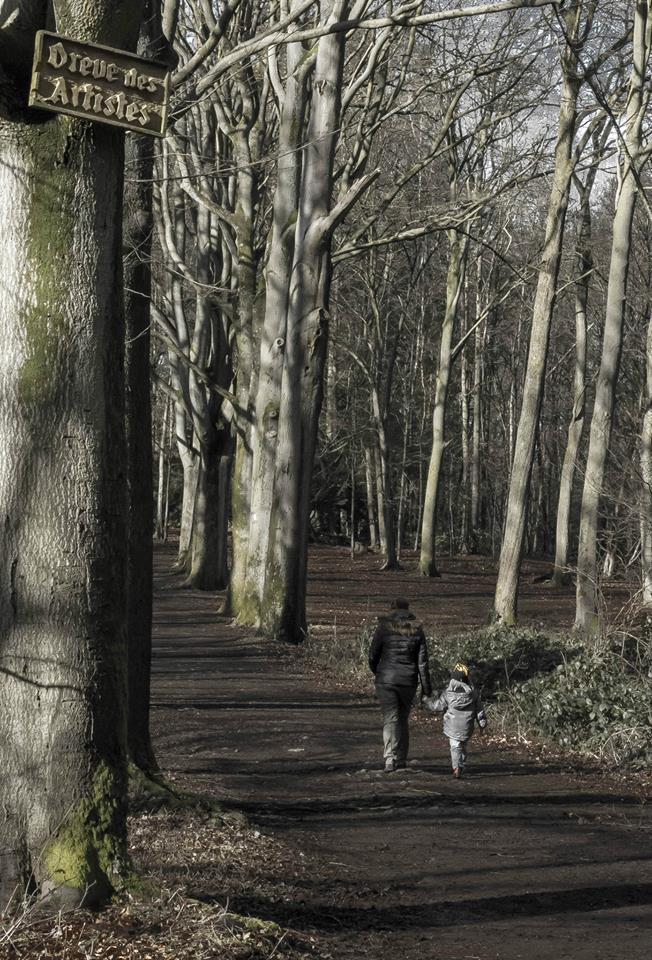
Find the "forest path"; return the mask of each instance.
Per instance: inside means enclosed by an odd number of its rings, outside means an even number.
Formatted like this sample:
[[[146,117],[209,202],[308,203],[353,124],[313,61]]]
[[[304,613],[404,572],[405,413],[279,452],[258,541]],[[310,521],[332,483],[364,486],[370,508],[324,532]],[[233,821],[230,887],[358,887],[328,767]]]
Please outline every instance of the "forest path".
[[[167,572],[171,554],[158,551],[153,678],[153,725],[157,752],[163,769],[187,784],[245,812],[260,829],[281,839],[304,867],[290,894],[279,885],[278,898],[235,895],[227,889],[201,892],[239,912],[269,918],[315,939],[318,955],[336,960],[437,958],[441,960],[623,960],[649,960],[652,941],[652,813],[635,789],[594,776],[569,774],[559,763],[542,763],[478,736],[473,740],[468,778],[453,781],[440,725],[427,716],[413,721],[411,755],[417,763],[406,772],[382,775],[380,714],[372,696],[355,696],[331,683],[316,684],[295,653],[263,642],[215,617],[216,597],[180,590],[180,579]]]

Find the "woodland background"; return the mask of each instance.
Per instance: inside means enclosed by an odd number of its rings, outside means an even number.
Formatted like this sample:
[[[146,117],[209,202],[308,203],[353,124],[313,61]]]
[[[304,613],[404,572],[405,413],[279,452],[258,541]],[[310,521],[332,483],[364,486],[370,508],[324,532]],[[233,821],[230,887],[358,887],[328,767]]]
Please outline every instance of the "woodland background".
[[[211,88],[210,105],[189,106],[164,144],[154,188],[155,443],[159,454],[157,532],[162,537],[170,517],[181,525],[180,554],[194,586],[227,586],[226,541],[229,519],[235,532],[230,604],[234,613],[297,640],[304,626],[301,613],[289,617],[279,592],[296,592],[294,571],[281,572],[282,587],[269,571],[289,566],[269,501],[284,503],[294,482],[302,488],[300,507],[279,507],[280,515],[303,514],[291,528],[300,555],[308,538],[379,549],[390,569],[406,548],[419,550],[421,573],[436,576],[435,551],[503,554],[495,616],[514,620],[519,554],[554,557],[554,576],[559,582],[576,566],[578,533],[584,523],[577,625],[596,630],[600,571],[639,577],[641,606],[647,604],[647,366],[649,209],[645,197],[647,87],[636,79],[647,55],[627,4],[598,3],[437,21],[430,8],[385,10],[387,25],[360,30],[331,67],[337,102],[325,104],[329,80],[311,77],[317,64],[302,58],[301,88],[280,80],[276,47],[257,55]],[[216,23],[202,3],[182,10],[180,55],[188,64]],[[231,42],[248,42],[262,31],[265,7],[251,23],[240,8],[229,27]],[[297,331],[291,303],[283,316],[274,297],[311,296]],[[292,404],[305,412],[296,434],[283,426]],[[202,485],[220,470],[212,461],[222,462],[223,480],[204,501]],[[222,68],[219,64],[192,81],[203,92]],[[319,126],[321,109],[330,109],[334,143]],[[239,570],[239,537],[246,541],[246,573]],[[313,230],[316,265],[303,260]],[[302,134],[288,121],[306,109]],[[590,423],[596,432],[587,471]],[[318,183],[311,179],[311,164],[322,164]]]
[[[521,558],[544,558],[543,580],[576,590],[574,632],[561,657],[539,657],[549,640],[529,646],[520,708],[531,716],[565,684],[568,709],[540,733],[571,741],[625,719],[613,761],[648,763],[649,608],[652,602],[652,229],[649,204],[651,0],[504,0],[460,6],[448,0],[219,0],[7,2],[0,4],[0,220],[4,226],[0,297],[0,501],[2,505],[0,620],[3,824],[0,828],[1,892],[5,903],[27,888],[74,903],[91,890],[99,902],[130,879],[125,833],[128,782],[162,786],[149,732],[153,540],[179,534],[176,564],[191,590],[224,592],[222,609],[240,625],[295,645],[311,637],[306,608],[309,547],[347,544],[353,565],[370,549],[388,576],[401,565],[438,578],[441,557],[482,555],[497,563],[493,631],[472,640],[487,662],[524,653],[516,626]],[[171,65],[173,98],[169,131],[159,142],[29,110],[25,102],[35,31],[42,28],[139,52]],[[594,684],[573,700],[564,663]],[[627,597],[615,607],[604,585],[621,578]]]

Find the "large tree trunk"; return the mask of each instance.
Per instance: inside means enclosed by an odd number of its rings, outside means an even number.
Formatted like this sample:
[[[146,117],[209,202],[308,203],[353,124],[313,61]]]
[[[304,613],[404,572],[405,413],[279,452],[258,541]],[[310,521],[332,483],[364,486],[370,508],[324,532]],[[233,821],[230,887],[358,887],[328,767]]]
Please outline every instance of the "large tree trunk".
[[[231,611],[240,622],[258,626],[262,625],[262,607],[267,574],[271,516],[275,495],[274,474],[286,332],[289,286],[294,246],[294,223],[298,204],[301,163],[300,145],[302,141],[307,94],[307,80],[314,66],[314,57],[307,57],[299,45],[289,44],[287,50],[287,78],[280,122],[276,187],[266,275],[265,313],[260,348],[260,361],[253,428],[251,434],[251,469],[245,492],[251,502],[248,514],[239,500],[238,478],[246,469],[246,455],[240,443],[236,458],[236,477],[234,483],[234,531],[234,550],[239,556],[234,562],[236,573],[231,585]],[[247,521],[249,531],[240,530]]]
[[[433,438],[427,478],[422,521],[419,569],[422,576],[439,577],[435,560],[436,524],[439,485],[445,442],[445,419],[451,363],[452,339],[460,296],[463,286],[466,251],[468,240],[466,234],[450,233],[450,257],[447,275],[446,306],[442,327],[433,413]]]
[[[323,36],[310,54],[292,44],[287,48],[288,68],[280,129],[275,200],[266,277],[266,302],[253,438],[252,496],[246,583],[236,611],[240,620],[260,626],[269,634],[291,642],[301,642],[306,630],[305,599],[311,482],[319,413],[322,400],[331,271],[330,249],[332,229],[360,192],[352,188],[351,197],[331,210],[334,152],[337,140],[344,47],[344,33]],[[349,4],[344,0],[322,4],[322,21],[336,23],[346,16]],[[308,78],[314,67],[309,128],[304,132]]]
[[[256,384],[254,360],[254,332],[256,328],[258,271],[254,248],[254,224],[258,193],[257,169],[254,162],[258,155],[251,147],[252,140],[256,141],[256,126],[252,132],[238,131],[233,134],[235,154],[239,166],[235,210],[235,229],[237,253],[237,308],[233,322],[233,327],[237,351],[237,394],[238,408],[234,416],[235,446],[231,492],[232,561],[225,610],[238,615],[245,596],[252,494],[252,423]]]
[[[613,224],[612,245],[601,361],[592,416],[580,521],[576,599],[576,627],[589,635],[599,634],[597,548],[598,514],[612,426],[616,384],[619,371],[633,220],[638,188],[637,180],[641,161],[641,144],[642,126],[649,97],[646,77],[650,52],[650,2],[637,3],[635,14],[633,45],[634,57],[627,104],[623,154],[621,158],[620,185]]]
[[[275,470],[275,503],[271,514],[270,549],[261,618],[264,627],[280,639],[295,643],[303,640],[307,627],[305,609],[311,481],[317,437],[317,426],[323,395],[323,379],[328,333],[328,308],[332,268],[330,255],[331,237],[327,221],[330,208],[335,150],[337,138],[345,44],[343,32],[320,38],[316,60],[294,245],[294,254],[288,294],[287,327],[279,415]],[[322,6],[324,21],[334,23],[346,16],[349,0],[333,0]]]
[[[31,873],[40,890],[67,902],[103,899],[118,882],[127,862],[125,815],[127,709],[127,655],[125,637],[126,501],[123,378],[122,236],[121,231],[123,136],[114,130],[65,117],[22,113],[23,102],[3,83],[2,111],[9,107],[0,123],[0,216],[3,227],[0,316],[0,500],[3,519],[0,536],[0,685],[0,755],[3,773],[0,783],[0,901],[4,904],[16,885],[23,889]],[[130,4],[128,16],[112,2],[54,4],[60,32],[120,47],[133,47],[138,33],[140,4]],[[5,45],[33,39],[33,30],[46,22],[29,23],[21,12],[1,25],[0,50],[6,71]],[[27,90],[26,77],[17,75],[16,89]]]
[[[522,402],[515,443],[494,607],[495,619],[509,625],[516,621],[518,581],[525,531],[530,481],[543,392],[551,322],[554,306],[570,187],[573,169],[573,143],[577,114],[577,101],[580,85],[575,75],[576,57],[574,50],[568,47],[564,60],[564,76],[552,187],[548,208],[544,246],[539,271],[532,321]]]

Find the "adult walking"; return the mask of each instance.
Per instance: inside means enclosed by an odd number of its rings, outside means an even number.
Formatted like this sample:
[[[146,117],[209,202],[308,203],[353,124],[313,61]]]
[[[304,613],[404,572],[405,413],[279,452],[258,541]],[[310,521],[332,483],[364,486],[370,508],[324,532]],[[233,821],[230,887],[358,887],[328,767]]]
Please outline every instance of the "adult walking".
[[[369,666],[375,677],[376,692],[382,708],[385,771],[389,773],[406,767],[409,745],[409,716],[419,679],[423,695],[427,697],[431,696],[431,685],[426,638],[421,623],[409,609],[409,602],[403,598],[396,598],[388,614],[381,616],[371,642],[369,653]]]

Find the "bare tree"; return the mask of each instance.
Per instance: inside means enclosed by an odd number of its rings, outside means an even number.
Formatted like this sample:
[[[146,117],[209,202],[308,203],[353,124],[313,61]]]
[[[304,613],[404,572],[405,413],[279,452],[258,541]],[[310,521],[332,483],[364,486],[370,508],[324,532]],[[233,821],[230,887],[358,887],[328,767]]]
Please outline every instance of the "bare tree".
[[[600,628],[598,593],[597,547],[598,513],[614,415],[615,393],[620,361],[633,221],[639,185],[641,167],[647,156],[642,140],[645,116],[650,96],[648,69],[652,40],[652,8],[649,0],[634,4],[633,58],[631,74],[624,112],[624,132],[620,141],[619,182],[614,222],[601,360],[592,419],[582,500],[578,554],[576,605],[576,627],[589,635],[596,635]]]
[[[541,407],[551,324],[561,257],[564,228],[573,171],[577,161],[574,140],[577,122],[577,106],[582,80],[578,56],[589,38],[597,0],[591,0],[585,4],[578,2],[560,12],[567,37],[561,61],[563,76],[554,169],[530,334],[527,366],[511,474],[506,516],[494,605],[495,619],[506,624],[514,624],[516,617],[518,580],[525,530],[529,488]]]

